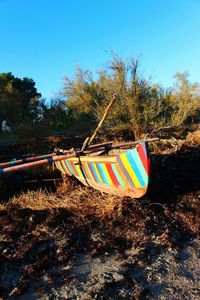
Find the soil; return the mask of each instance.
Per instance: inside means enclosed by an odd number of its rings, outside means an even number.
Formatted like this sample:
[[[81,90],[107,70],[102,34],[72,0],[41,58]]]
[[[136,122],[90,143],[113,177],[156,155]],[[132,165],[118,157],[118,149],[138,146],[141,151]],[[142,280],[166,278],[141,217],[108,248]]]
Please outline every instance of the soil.
[[[83,216],[78,209],[75,214],[71,209],[60,207],[48,209],[32,209],[18,205],[6,198],[8,187],[10,183],[9,179],[4,183],[5,189],[1,194],[0,223],[0,299],[200,299],[200,242],[199,238],[200,196],[200,148],[198,144],[184,143],[177,151],[169,151],[153,152],[152,157],[151,183],[147,195],[140,200],[117,198],[119,202],[113,209],[112,213],[98,216],[92,211]],[[18,148],[14,147],[4,148],[0,155],[8,154],[15,150],[20,155],[24,150],[23,145]],[[59,190],[48,185],[41,187],[46,189],[60,201]],[[107,195],[88,189],[87,193],[92,197],[105,199]],[[10,196],[23,188],[23,182],[17,183],[18,188],[11,192]],[[26,188],[30,190],[38,190],[38,184],[32,183]],[[87,189],[77,184],[77,189]],[[36,175],[29,173],[29,178]]]

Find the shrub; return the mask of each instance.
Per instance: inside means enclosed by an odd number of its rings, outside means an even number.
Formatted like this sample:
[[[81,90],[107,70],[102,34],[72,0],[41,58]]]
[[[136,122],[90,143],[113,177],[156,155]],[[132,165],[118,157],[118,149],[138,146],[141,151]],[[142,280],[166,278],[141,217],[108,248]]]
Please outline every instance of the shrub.
[[[77,119],[83,114],[87,114],[94,117],[98,122],[101,118],[104,111],[114,94],[117,94],[117,101],[113,107],[104,125],[105,127],[116,128],[126,127],[130,132],[130,128],[132,128],[132,135],[137,138],[143,133],[156,126],[159,127],[165,124],[170,120],[170,114],[173,110],[168,100],[169,97],[167,92],[166,92],[157,85],[151,85],[148,80],[145,80],[139,71],[139,60],[128,59],[126,62],[114,55],[108,69],[104,71],[99,71],[97,79],[93,79],[91,72],[82,70],[77,68],[76,79],[73,81],[65,77],[63,95],[67,97],[66,106],[71,113],[71,115]]]

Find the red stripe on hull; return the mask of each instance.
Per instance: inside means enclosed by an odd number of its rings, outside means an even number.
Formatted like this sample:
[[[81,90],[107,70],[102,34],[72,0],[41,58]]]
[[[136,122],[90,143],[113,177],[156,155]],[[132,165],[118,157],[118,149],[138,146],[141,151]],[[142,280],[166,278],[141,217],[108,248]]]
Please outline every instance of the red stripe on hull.
[[[114,173],[110,164],[109,163],[105,163],[107,169],[112,181],[114,185],[118,187],[119,185],[120,187],[120,184],[117,179],[117,178]]]
[[[137,148],[138,153],[145,169],[148,176],[150,175],[150,159],[147,157],[146,152],[143,145],[141,144],[139,144]]]

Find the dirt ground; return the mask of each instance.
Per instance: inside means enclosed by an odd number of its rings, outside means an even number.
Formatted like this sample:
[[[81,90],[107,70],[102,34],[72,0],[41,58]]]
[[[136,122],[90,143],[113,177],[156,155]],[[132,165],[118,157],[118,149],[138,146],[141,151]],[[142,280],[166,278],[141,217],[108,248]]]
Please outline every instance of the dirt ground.
[[[72,180],[68,186],[39,186],[32,183],[19,196],[12,192],[9,199],[5,198],[6,191],[13,183],[13,179],[6,181],[5,192],[1,194],[0,217],[0,299],[200,299],[200,242],[199,238],[200,196],[200,146],[192,135],[187,141],[173,146],[169,143],[163,146],[159,145],[152,150],[151,184],[147,194],[142,200],[125,199],[100,193],[91,189],[83,187]],[[18,192],[23,182],[17,181]],[[11,145],[9,151],[14,151]],[[34,175],[25,174],[30,177]]]

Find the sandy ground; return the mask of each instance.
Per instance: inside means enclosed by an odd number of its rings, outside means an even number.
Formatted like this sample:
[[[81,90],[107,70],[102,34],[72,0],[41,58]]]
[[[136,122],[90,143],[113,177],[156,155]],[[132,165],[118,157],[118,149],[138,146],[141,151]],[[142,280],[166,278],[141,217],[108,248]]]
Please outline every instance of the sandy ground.
[[[29,280],[25,280],[22,274],[31,265],[24,262],[16,261],[16,263],[1,260],[1,288],[5,287],[8,292],[2,299],[77,299],[200,299],[200,241],[197,239],[192,239],[183,244],[180,249],[172,248],[163,249],[152,239],[143,243],[142,247],[124,249],[123,255],[117,251],[103,252],[95,258],[89,251],[85,251],[73,253],[71,259],[61,263],[55,263],[44,265],[38,274],[30,274]],[[37,248],[37,256],[45,252],[52,256],[48,251],[52,246],[44,244]],[[95,240],[100,237],[94,235]],[[145,253],[148,248],[148,255]]]

